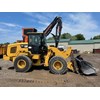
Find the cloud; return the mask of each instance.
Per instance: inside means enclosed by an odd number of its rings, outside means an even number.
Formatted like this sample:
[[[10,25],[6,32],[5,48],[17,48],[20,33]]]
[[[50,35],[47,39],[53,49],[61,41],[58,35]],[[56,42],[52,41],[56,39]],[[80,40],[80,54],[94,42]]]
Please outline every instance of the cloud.
[[[0,38],[0,43],[10,42],[11,43],[17,41],[17,40],[22,40],[22,34],[21,34],[21,30],[19,29],[19,30],[12,30],[13,31],[10,30],[5,32],[5,31],[2,31],[2,32],[0,31],[0,36],[2,37]],[[20,30],[20,31],[19,31]]]
[[[25,14],[32,17],[34,16],[32,12],[22,12]]]
[[[93,15],[90,13],[76,13],[60,12],[56,12],[58,13],[54,12],[50,13],[51,12],[24,12],[25,16],[24,16],[26,20],[26,23],[22,22],[20,22],[24,25],[29,26],[33,26],[39,30],[37,31],[43,32],[43,31],[52,21],[56,16],[61,16],[62,18],[63,24],[62,33],[63,33],[67,32],[73,34],[71,35],[75,35],[79,33],[85,34],[83,35],[87,38],[85,39],[89,39],[95,35],[96,35],[100,34],[100,31],[98,23],[96,19],[94,19]],[[0,36],[3,38],[0,38],[0,42],[14,42],[14,41],[22,39],[22,35],[21,28],[24,27],[15,23],[11,23],[5,22],[5,20],[1,22],[0,23]],[[52,33],[56,34],[55,33],[55,28],[53,28]],[[47,36],[49,37],[52,35]]]
[[[4,25],[10,27],[22,27],[16,24],[3,22],[0,22],[1,25]]]
[[[74,23],[76,23],[74,24],[76,26],[76,28],[81,28],[82,30],[86,30],[86,31],[89,30],[90,31],[91,28],[91,32],[92,30],[96,30],[98,28],[97,22],[92,17],[90,14],[86,14],[86,13],[71,14],[69,15],[70,18]],[[76,25],[75,24],[76,24]]]
[[[12,23],[0,22],[0,35],[1,39],[0,37],[0,43],[8,42],[12,42],[10,43],[14,42],[19,39],[22,39],[21,28],[23,26],[16,24]]]
[[[48,22],[38,21],[38,23],[42,25],[47,26],[51,23]]]
[[[85,34],[83,35],[87,38],[85,39],[89,39],[89,38],[94,36],[95,35],[100,33],[99,27],[97,22],[95,21],[97,20],[94,20],[91,14],[85,13],[72,13],[74,14],[70,14],[68,15],[69,19],[70,20],[65,20],[63,24],[63,32],[68,32],[72,34],[73,35],[80,33]]]
[[[2,28],[0,28],[0,32],[9,32],[10,30]]]
[[[36,28],[39,30],[37,31],[43,32],[43,31],[52,21],[56,16],[60,16],[59,15],[58,13],[54,13],[53,11],[53,13],[43,12],[36,13],[32,13],[28,12],[30,13],[24,13],[32,18],[28,19],[30,21],[34,23],[38,24]],[[53,34],[55,31],[55,27],[52,31]],[[34,26],[35,26],[35,25],[34,24]],[[50,36],[51,36],[51,35],[50,34]]]
[[[50,23],[54,18],[54,17],[59,16],[61,16],[63,21],[63,24],[62,33],[68,32],[72,34],[73,35],[80,33],[85,34],[83,35],[87,38],[85,39],[89,39],[95,35],[96,35],[100,34],[100,31],[98,23],[96,20],[97,19],[94,19],[91,13],[70,13],[64,12],[54,13],[56,12],[50,13],[51,12],[47,13],[48,12],[44,13],[46,12],[42,13],[43,12],[38,13],[34,13],[28,12],[30,13],[24,13],[27,14],[29,17],[30,15],[30,21],[35,21],[33,22],[37,24],[36,28],[40,31],[43,31]],[[54,33],[55,31],[55,27],[52,32]]]
[[[46,26],[46,25],[50,24],[50,23],[52,20],[57,14],[58,13],[54,13],[42,12],[32,12],[34,13],[30,12],[25,12],[23,13],[27,15],[31,18],[29,19],[28,17],[28,21],[33,22],[35,22],[37,24]]]

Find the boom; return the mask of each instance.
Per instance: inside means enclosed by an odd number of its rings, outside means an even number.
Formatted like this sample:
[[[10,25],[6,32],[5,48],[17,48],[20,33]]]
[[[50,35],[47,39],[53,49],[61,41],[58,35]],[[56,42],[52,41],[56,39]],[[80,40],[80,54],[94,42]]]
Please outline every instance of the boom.
[[[51,33],[52,30],[56,24],[56,25],[56,34],[55,35],[54,34],[52,34],[55,41],[55,45],[57,47],[60,39],[61,31],[62,30],[62,20],[61,20],[61,17],[55,17],[55,19],[49,24],[49,26],[43,31],[43,33],[47,37]],[[57,25],[56,25],[57,24]]]

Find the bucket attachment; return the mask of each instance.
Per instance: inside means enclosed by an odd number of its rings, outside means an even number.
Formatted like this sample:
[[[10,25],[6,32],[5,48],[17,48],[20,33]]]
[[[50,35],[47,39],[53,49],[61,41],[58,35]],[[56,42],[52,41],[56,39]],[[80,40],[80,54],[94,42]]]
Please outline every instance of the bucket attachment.
[[[79,70],[79,72],[85,75],[91,75],[96,74],[96,71],[92,65],[92,64],[84,60],[83,59],[80,55],[75,58],[76,60],[77,66]]]

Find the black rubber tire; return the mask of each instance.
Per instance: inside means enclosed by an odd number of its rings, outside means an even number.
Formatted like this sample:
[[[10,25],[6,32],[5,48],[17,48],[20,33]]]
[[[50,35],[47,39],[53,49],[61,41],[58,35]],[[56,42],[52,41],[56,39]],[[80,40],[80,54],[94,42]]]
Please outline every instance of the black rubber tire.
[[[57,56],[55,56],[51,58],[49,62],[49,68],[51,72],[51,73],[56,74],[62,74],[66,73],[68,69],[67,68],[67,64],[64,58]],[[56,70],[53,66],[54,62],[57,62],[55,61],[60,61],[61,62],[63,66],[61,70]]]
[[[14,67],[17,73],[18,72],[25,72],[29,71],[32,66],[32,62],[30,58],[24,55],[20,55],[22,56],[18,56],[15,60],[14,63]],[[21,60],[21,59],[25,61],[26,62],[26,66],[23,68],[19,68],[17,65],[18,61]]]

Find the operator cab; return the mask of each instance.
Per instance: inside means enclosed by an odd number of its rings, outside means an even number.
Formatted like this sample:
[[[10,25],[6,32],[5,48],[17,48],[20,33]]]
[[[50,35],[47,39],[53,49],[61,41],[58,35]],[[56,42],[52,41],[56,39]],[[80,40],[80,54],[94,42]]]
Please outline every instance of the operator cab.
[[[42,33],[28,32],[28,46],[29,52],[30,50],[32,54],[44,54],[44,56],[47,52],[47,46],[45,37]]]

